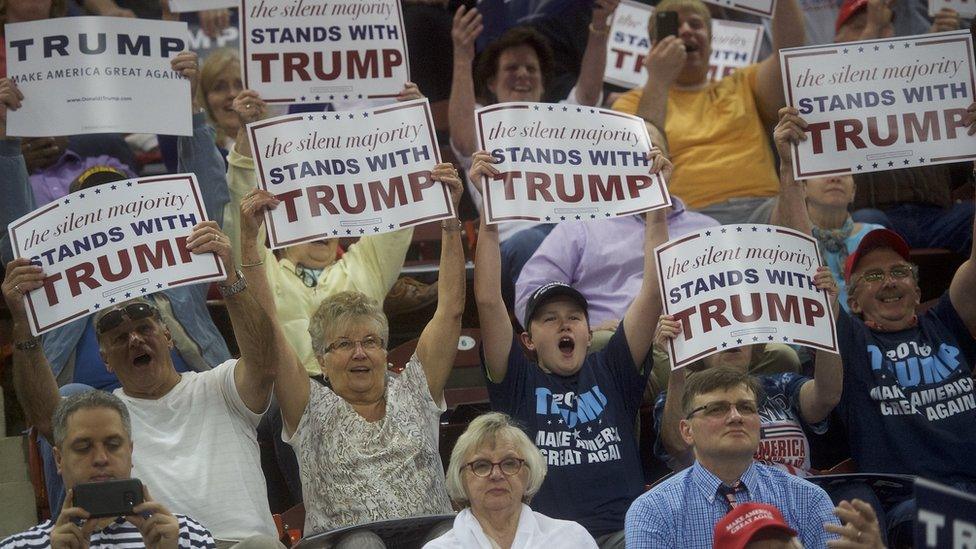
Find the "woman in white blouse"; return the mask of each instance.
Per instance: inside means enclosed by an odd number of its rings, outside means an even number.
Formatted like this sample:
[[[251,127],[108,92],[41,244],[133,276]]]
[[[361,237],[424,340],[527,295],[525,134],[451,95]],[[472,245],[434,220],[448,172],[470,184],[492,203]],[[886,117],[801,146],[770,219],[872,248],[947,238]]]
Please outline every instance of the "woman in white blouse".
[[[454,447],[446,476],[448,493],[455,504],[464,508],[458,515],[451,530],[425,545],[423,549],[472,548],[488,549],[573,548],[595,549],[597,545],[587,531],[576,522],[554,519],[531,510],[527,503],[540,487],[546,475],[546,464],[538,450],[524,433],[512,423],[507,415],[493,412],[482,415],[473,421]]]

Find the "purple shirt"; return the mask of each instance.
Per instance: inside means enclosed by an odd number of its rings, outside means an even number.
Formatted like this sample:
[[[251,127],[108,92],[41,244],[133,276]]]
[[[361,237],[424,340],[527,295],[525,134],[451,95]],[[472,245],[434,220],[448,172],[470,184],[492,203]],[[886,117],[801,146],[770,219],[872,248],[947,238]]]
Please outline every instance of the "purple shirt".
[[[620,320],[639,291],[643,279],[645,223],[642,214],[605,220],[581,222],[564,222],[556,226],[524,266],[516,283],[516,318],[523,319],[528,296],[540,286],[553,280],[570,284],[585,296],[589,305],[589,319],[591,326],[607,320]],[[719,226],[718,222],[709,216],[685,210],[684,204],[672,194],[674,205],[667,218],[670,239],[708,227]]]
[[[80,175],[90,168],[97,166],[106,166],[118,169],[127,174],[129,178],[136,177],[129,167],[114,157],[105,155],[94,157],[81,157],[75,152],[67,150],[55,163],[48,167],[31,174],[29,178],[36,202],[36,206],[39,207],[67,195],[70,184]]]

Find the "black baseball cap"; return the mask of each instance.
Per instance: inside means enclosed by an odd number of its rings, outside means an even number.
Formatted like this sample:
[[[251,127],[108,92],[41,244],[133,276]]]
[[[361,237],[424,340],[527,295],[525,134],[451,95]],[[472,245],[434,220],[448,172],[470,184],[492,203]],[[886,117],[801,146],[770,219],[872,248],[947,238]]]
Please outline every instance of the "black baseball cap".
[[[588,304],[586,298],[578,291],[570,285],[560,282],[549,282],[536,289],[530,296],[527,302],[524,319],[524,328],[527,329],[534,314],[537,308],[554,297],[563,296],[569,297],[580,306],[588,318]]]

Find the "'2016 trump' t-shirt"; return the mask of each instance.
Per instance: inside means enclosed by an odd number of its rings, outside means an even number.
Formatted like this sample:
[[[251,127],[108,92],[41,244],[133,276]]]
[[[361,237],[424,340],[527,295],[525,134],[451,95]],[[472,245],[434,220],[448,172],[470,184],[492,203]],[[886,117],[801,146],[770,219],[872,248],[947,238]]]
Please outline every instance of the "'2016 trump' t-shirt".
[[[976,482],[976,436],[976,393],[971,371],[976,357],[976,343],[945,293],[935,306],[919,317],[916,327],[894,332],[879,332],[871,330],[860,320],[842,311],[837,322],[839,344],[844,364],[844,389],[839,411],[848,428],[852,456],[861,471],[920,475],[943,483]]]
[[[547,463],[548,472],[542,487],[531,503],[533,509],[549,517],[579,522],[595,537],[622,530],[625,513],[633,500],[643,492],[644,482],[634,426],[650,366],[646,361],[640,373],[635,365],[621,324],[604,350],[587,355],[580,370],[570,377],[546,373],[526,358],[517,341],[513,338],[506,375],[500,383],[487,382],[492,409],[507,413],[517,421],[539,449]]]

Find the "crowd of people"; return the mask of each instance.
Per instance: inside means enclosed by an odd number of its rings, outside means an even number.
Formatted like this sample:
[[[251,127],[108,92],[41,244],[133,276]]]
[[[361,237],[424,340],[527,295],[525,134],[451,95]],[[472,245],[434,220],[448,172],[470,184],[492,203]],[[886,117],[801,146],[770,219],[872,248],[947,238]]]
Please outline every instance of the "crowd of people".
[[[712,20],[735,15],[700,0],[660,0],[655,11],[677,13],[678,34],[650,40],[644,86],[625,91],[603,83],[610,25],[620,0],[563,0],[558,24],[484,18],[493,0],[449,9],[447,0],[407,0],[409,42],[450,58],[390,99],[300,107],[335,110],[422,98],[428,87],[446,105],[452,161],[435,165],[429,177],[445,186],[455,212],[481,205],[482,182],[498,174],[497,159],[477,146],[474,112],[481,104],[553,101],[612,109],[642,118],[654,145],[646,157],[649,172],[665,178],[673,203],[669,208],[602,221],[478,223],[473,288],[481,337],[480,357],[491,410],[471,421],[444,465],[439,449],[439,430],[468,296],[463,224],[457,218],[441,221],[438,282],[425,290],[437,302],[405,366],[388,364],[388,344],[399,326],[383,310],[400,277],[414,229],[364,236],[343,250],[334,238],[269,250],[263,221],[281,201],[258,186],[247,124],[275,115],[275,109],[241,84],[241,62],[234,50],[217,50],[202,60],[189,50],[171,58],[171,68],[189,81],[192,136],[151,136],[169,173],[195,173],[208,219],[194,226],[186,241],[191,254],[216,254],[227,277],[216,285],[233,327],[233,341],[224,339],[207,309],[209,284],[188,285],[113,304],[34,337],[23,297],[44,285],[46,271],[27,257],[15,257],[6,228],[12,221],[73,191],[99,189],[143,173],[132,136],[110,135],[28,138],[7,135],[7,115],[33,99],[6,76],[6,55],[0,55],[0,243],[3,299],[11,321],[9,364],[17,399],[38,438],[52,518],[0,542],[0,548],[126,544],[135,547],[282,547],[268,498],[276,482],[305,510],[304,536],[329,535],[327,547],[386,548],[382,521],[426,516],[415,537],[428,548],[911,547],[915,502],[909,497],[882,499],[866,481],[818,482],[834,463],[815,463],[815,439],[845,447],[854,471],[924,478],[976,494],[976,391],[972,380],[976,354],[976,262],[972,164],[950,164],[796,181],[793,168],[795,145],[808,138],[807,121],[785,100],[778,52],[781,48],[962,29],[963,21],[949,8],[929,19],[920,0],[778,0],[767,26],[772,50],[761,61],[710,81]],[[839,353],[773,342],[724,349],[673,371],[667,349],[684,324],[665,312],[654,249],[671,239],[721,224],[777,224],[812,236],[825,262],[809,275],[832,309]],[[174,19],[166,0],[0,0],[0,22],[13,23],[85,14]],[[75,500],[77,486],[133,477],[143,484],[142,502],[120,517],[95,517]],[[961,259],[940,297],[924,305],[912,249],[944,248]],[[580,58],[571,71],[553,49],[567,42],[552,29],[574,28]],[[197,15],[208,36],[234,24],[233,12],[221,9]],[[267,478],[258,441],[269,441],[280,477]],[[647,476],[646,460],[658,460],[672,472],[662,479]],[[966,112],[967,135],[976,135],[976,101]],[[653,408],[651,428],[640,426],[641,407]]]

